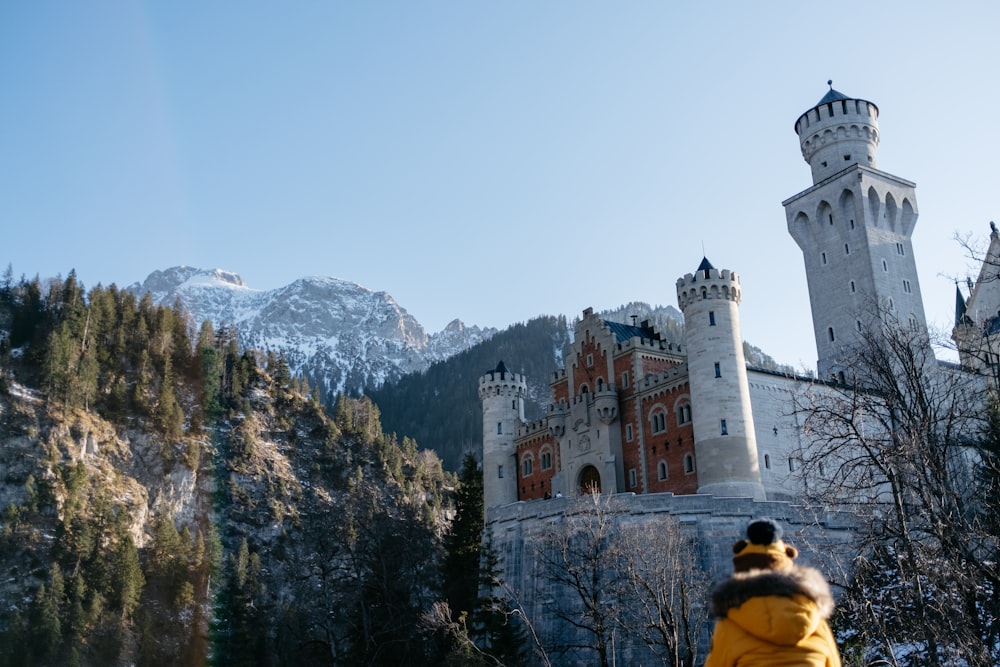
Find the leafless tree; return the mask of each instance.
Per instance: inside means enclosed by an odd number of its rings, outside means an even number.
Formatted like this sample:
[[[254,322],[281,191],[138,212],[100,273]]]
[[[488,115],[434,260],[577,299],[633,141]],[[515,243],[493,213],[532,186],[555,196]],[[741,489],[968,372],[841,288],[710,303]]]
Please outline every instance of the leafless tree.
[[[642,654],[671,667],[690,667],[697,661],[699,641],[707,627],[707,575],[701,570],[694,544],[685,538],[676,520],[668,515],[632,522],[613,496],[592,494],[582,496],[540,542],[536,554],[543,578],[552,591],[552,614],[563,623],[556,636],[545,637],[551,654],[593,655],[593,662],[604,667],[618,664],[620,655]]]
[[[691,540],[683,534],[676,519],[667,514],[651,519],[647,517],[641,522],[622,526],[615,547],[615,564],[622,587],[621,620],[628,635],[647,647],[666,665],[673,667],[692,667],[698,659],[699,639],[707,629],[709,620],[707,607],[703,604],[708,595],[709,582],[707,574],[700,568],[697,550]]]
[[[995,665],[999,656],[1000,608],[995,597],[1000,591],[996,531],[990,527],[981,494],[982,443],[988,430],[989,385],[981,376],[937,363],[925,333],[901,326],[889,310],[874,307],[858,346],[845,352],[848,356],[846,383],[815,386],[800,406],[811,445],[802,454],[801,474],[811,499],[828,506],[847,507],[857,513],[861,547],[841,607],[846,656],[880,657],[904,665],[947,665],[960,658],[968,665]]]
[[[564,655],[568,653],[594,654],[600,667],[610,667],[612,635],[617,623],[617,584],[612,546],[618,534],[616,518],[608,497],[593,493],[582,496],[570,506],[560,525],[556,525],[539,544],[536,555],[543,578],[552,589],[555,600],[552,613],[564,625],[555,636],[547,638],[550,653]]]

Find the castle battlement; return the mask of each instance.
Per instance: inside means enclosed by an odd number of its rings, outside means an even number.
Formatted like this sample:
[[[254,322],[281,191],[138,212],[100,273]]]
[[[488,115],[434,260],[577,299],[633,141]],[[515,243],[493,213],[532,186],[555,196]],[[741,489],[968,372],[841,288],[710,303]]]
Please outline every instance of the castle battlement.
[[[878,107],[867,100],[852,98],[832,89],[831,81],[831,89],[818,104],[801,115],[796,122],[794,128],[799,138],[803,159],[811,166],[814,183],[841,171],[846,166],[857,164],[870,167],[876,167],[877,146],[879,142]]]
[[[482,400],[491,396],[510,396],[524,398],[527,392],[527,381],[524,375],[510,372],[504,367],[502,365],[495,370],[488,372],[479,378],[478,396]]]
[[[679,306],[682,311],[693,302],[709,299],[720,299],[732,301],[739,305],[741,298],[740,278],[737,273],[726,269],[720,270],[713,268],[700,269],[693,274],[689,273],[677,280],[677,290]]]

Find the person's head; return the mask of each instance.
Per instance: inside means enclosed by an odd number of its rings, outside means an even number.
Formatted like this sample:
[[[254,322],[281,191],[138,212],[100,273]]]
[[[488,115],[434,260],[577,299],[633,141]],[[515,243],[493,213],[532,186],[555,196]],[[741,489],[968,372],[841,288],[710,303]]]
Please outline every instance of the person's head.
[[[751,522],[747,529],[747,539],[741,539],[733,545],[733,563],[736,572],[744,572],[752,570],[788,570],[794,567],[793,561],[798,555],[797,549],[781,541],[783,532],[780,526],[771,519],[761,519]]]

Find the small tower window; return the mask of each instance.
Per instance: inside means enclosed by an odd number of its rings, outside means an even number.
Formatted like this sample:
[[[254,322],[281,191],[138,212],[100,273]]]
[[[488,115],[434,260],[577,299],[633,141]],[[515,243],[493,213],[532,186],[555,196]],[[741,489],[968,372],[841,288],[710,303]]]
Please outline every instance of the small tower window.
[[[498,422],[497,427],[497,434],[502,434],[502,422]]]
[[[896,246],[897,254],[901,256],[905,254],[904,251],[904,247],[902,243],[896,243]]]
[[[888,269],[886,260],[883,259],[882,262],[883,270],[884,272],[888,272]]]
[[[516,411],[517,407],[516,399],[512,401],[512,409]]]
[[[855,293],[856,292],[856,288],[855,283],[852,279],[850,282],[850,289],[851,293]]]
[[[857,330],[859,333],[862,332],[862,323],[860,320],[856,320],[856,326]]]
[[[788,460],[788,467],[790,472],[794,472],[795,470],[795,461],[791,456]]]
[[[828,327],[828,337],[830,342],[834,342],[835,340],[835,336],[834,331],[832,327]]]
[[[666,462],[660,461],[658,464],[658,478],[661,482],[668,478],[668,470]]]
[[[829,224],[832,226],[834,223],[832,214],[829,214],[828,216]]]
[[[827,256],[825,252],[821,252],[821,261],[823,265],[827,265]]]
[[[629,385],[629,375],[628,371],[626,371],[622,373],[621,378],[622,387],[626,389]]]
[[[711,326],[715,326],[716,324],[714,311],[709,311],[708,316],[709,314],[709,325]]]
[[[845,161],[850,161],[851,157],[849,154],[843,156]]]
[[[626,441],[630,443],[633,439],[633,429],[632,424],[626,424]]]
[[[695,470],[694,459],[691,454],[686,454],[684,458],[684,469],[686,474],[692,474]]]
[[[771,468],[770,455],[765,453],[764,458],[765,468],[769,470]]]
[[[905,293],[911,293],[911,286],[910,281],[909,281],[905,279],[901,282],[903,282],[903,289]]]
[[[637,479],[636,470],[633,468],[629,470],[629,486],[634,488],[637,484]]]
[[[716,378],[720,378],[721,374],[720,363],[716,362],[714,365],[714,369],[715,375]]]
[[[498,468],[498,478],[504,478],[504,469],[503,465],[499,465]]]
[[[852,218],[849,222],[849,226],[851,230],[855,229],[855,223],[853,219]]]
[[[850,251],[849,244],[847,244],[845,243],[844,247],[845,251],[845,255],[850,255]]]
[[[720,427],[721,435],[728,435],[727,421],[723,418],[720,422]]]

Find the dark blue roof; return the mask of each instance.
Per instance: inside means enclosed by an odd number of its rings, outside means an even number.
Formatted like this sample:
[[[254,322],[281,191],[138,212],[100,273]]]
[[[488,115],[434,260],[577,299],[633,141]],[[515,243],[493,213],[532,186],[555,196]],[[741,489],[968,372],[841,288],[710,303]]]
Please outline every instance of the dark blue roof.
[[[659,340],[661,335],[649,326],[638,326],[609,321],[604,321],[604,323],[614,334],[616,338],[616,342],[621,343],[629,340],[635,337],[643,338],[649,340]]]
[[[826,93],[822,99],[818,102],[816,106],[820,106],[831,102],[849,99],[851,99],[850,97],[832,88],[832,81],[831,84],[830,90]]]
[[[701,271],[712,270],[715,268],[706,257],[703,256],[703,258],[696,271],[701,272]]]

